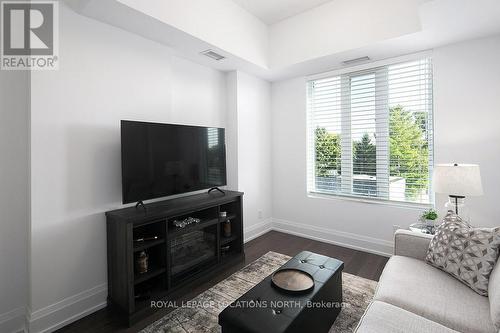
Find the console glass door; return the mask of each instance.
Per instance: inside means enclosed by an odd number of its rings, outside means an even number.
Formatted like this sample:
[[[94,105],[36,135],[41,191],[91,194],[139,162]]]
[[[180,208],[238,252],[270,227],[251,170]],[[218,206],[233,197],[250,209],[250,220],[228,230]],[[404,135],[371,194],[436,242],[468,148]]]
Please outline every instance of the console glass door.
[[[217,236],[217,225],[212,225],[205,228],[184,233],[183,234],[173,238],[170,242],[171,266],[171,273],[173,277],[180,277],[198,267],[211,262],[216,261],[217,257],[216,248]]]

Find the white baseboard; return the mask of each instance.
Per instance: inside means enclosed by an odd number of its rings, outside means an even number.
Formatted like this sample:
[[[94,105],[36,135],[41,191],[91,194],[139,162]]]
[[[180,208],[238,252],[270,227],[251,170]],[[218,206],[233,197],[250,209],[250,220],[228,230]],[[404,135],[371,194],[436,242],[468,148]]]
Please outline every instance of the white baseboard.
[[[393,242],[361,235],[336,230],[332,229],[314,226],[308,224],[293,222],[287,220],[272,218],[271,229],[277,231],[311,239],[344,247],[389,257],[393,254]]]
[[[271,230],[272,220],[272,218],[268,218],[256,224],[244,229],[244,241],[245,243],[266,233]]]
[[[25,307],[20,307],[7,312],[0,315],[0,332],[11,333],[24,332],[25,325],[26,311]]]
[[[28,318],[29,332],[32,333],[52,332],[77,320],[107,306],[107,284],[102,284],[77,294],[69,297],[51,305],[27,314]]]

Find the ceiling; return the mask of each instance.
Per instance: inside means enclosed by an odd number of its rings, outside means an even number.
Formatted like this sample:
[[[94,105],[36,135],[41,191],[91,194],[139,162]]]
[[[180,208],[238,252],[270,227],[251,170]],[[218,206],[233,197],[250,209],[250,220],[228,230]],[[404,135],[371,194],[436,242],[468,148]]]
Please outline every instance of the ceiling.
[[[332,0],[231,0],[236,3],[268,25],[271,25],[287,18],[293,16],[331,1]]]
[[[227,6],[227,1],[169,0],[64,0],[78,13],[136,34],[169,47],[172,54],[221,71],[242,71],[270,81],[276,81],[345,68],[343,61],[367,56],[374,61],[400,56],[472,39],[482,38],[500,34],[500,0],[335,0],[315,11],[308,11],[305,15],[308,19],[295,22],[288,20],[267,27],[256,20],[246,20],[248,14],[237,6]],[[254,48],[265,54],[269,49],[276,54],[286,54],[294,57],[278,58],[274,65],[263,65],[255,60]],[[356,12],[360,6],[377,19],[365,19],[365,24],[359,29],[354,29],[349,18],[353,16],[347,9]],[[319,48],[325,44],[324,34],[312,34],[307,32],[319,25],[330,30],[327,47],[323,49]],[[217,61],[199,54],[208,48],[227,57],[222,61]],[[257,42],[263,37],[262,45],[267,45],[268,30],[276,36],[267,48],[261,48]],[[268,0],[273,8],[279,3],[296,3],[295,0]],[[241,21],[240,29],[233,31],[228,28]],[[340,31],[350,30],[348,35],[331,33],[336,29]],[[173,19],[188,16],[195,18],[190,20],[180,19],[181,24]],[[310,5],[321,0],[299,0]],[[315,51],[311,53],[297,52],[304,48]],[[221,5],[211,12],[207,7]],[[199,31],[208,31],[209,39]],[[343,5],[352,3],[354,8],[347,8]],[[251,0],[255,5],[263,0]],[[211,24],[217,20],[221,21],[219,25]],[[164,11],[162,6],[168,7],[170,11]],[[250,48],[238,48],[242,44]],[[187,2],[195,5],[185,7]],[[395,17],[387,20],[387,15]],[[389,34],[384,24],[389,26]],[[332,20],[339,24],[333,26]],[[347,20],[342,21],[344,15]]]

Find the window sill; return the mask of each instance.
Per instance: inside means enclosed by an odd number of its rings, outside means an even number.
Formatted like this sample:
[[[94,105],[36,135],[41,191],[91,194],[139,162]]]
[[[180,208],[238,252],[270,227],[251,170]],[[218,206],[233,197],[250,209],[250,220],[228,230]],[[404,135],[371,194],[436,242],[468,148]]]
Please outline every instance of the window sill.
[[[306,195],[310,198],[317,199],[324,199],[338,201],[347,201],[377,205],[389,206],[391,207],[406,208],[418,210],[434,208],[434,204],[430,203],[427,204],[421,203],[401,202],[374,198],[373,199],[343,195],[333,194],[328,194],[317,192],[313,192],[309,191]]]

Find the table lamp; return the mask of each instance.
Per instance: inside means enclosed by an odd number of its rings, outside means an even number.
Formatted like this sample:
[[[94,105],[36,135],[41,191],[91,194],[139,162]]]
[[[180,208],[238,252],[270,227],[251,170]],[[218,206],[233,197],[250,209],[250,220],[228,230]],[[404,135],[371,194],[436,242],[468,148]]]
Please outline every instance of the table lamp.
[[[433,176],[433,188],[436,193],[449,194],[449,200],[445,206],[447,210],[452,210],[467,221],[469,217],[465,213],[465,196],[479,196],[483,194],[483,190],[482,185],[479,165],[471,164],[458,164],[439,164],[435,166]]]

